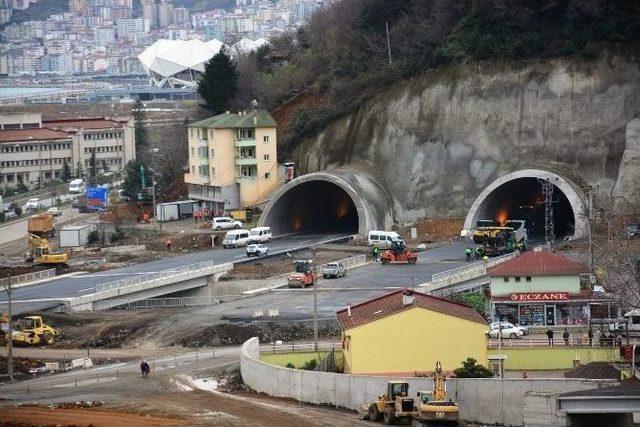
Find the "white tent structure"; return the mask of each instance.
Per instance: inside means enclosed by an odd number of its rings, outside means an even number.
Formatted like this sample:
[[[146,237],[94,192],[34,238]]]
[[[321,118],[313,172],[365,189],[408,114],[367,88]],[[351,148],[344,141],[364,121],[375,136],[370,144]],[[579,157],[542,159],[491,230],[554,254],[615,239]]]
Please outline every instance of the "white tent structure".
[[[209,59],[219,52],[223,45],[219,40],[213,39],[207,42],[203,42],[199,40],[174,40],[160,39],[139,54],[138,58],[150,79],[150,84],[158,87],[185,88],[196,88],[199,76],[204,72],[205,64]]]
[[[231,47],[231,54],[236,57],[256,51],[264,45],[269,45],[270,43],[265,38],[261,38],[254,40],[247,38],[242,38]]]

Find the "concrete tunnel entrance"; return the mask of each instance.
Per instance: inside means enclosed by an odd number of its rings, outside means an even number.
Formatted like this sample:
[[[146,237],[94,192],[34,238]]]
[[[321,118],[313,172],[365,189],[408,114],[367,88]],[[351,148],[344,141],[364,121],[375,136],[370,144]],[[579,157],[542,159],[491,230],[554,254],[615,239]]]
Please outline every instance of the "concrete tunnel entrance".
[[[478,220],[492,220],[497,223],[502,223],[509,219],[526,221],[530,240],[544,240],[545,212],[544,196],[539,178],[550,180],[554,186],[552,201],[553,218],[555,239],[561,239],[567,237],[585,237],[588,232],[588,225],[585,215],[584,197],[574,185],[565,179],[557,175],[546,171],[534,170],[526,170],[505,175],[488,186],[478,197],[473,204],[466,218],[464,229],[469,230],[474,228]]]
[[[343,233],[348,234],[364,234],[373,229],[384,229],[392,225],[392,202],[381,185],[365,172],[358,172],[337,169],[329,172],[315,172],[301,176],[286,184],[276,191],[261,216],[258,225],[271,227],[274,236],[292,233],[305,232]]]

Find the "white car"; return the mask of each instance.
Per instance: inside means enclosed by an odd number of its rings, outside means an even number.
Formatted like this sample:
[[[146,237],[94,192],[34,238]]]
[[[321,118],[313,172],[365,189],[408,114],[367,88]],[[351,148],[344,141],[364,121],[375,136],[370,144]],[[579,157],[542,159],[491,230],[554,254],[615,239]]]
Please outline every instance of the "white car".
[[[51,214],[55,217],[60,216],[62,215],[62,211],[57,207],[53,206],[55,207],[51,207],[46,211]]]
[[[522,329],[525,336],[531,334],[531,330],[530,330],[529,326],[517,324],[515,326]],[[495,321],[490,324],[490,329],[497,329],[500,322],[496,321]],[[512,323],[503,321],[502,324],[504,329],[506,325],[513,325]]]
[[[227,217],[216,217],[212,219],[212,229],[217,230],[239,229],[243,227],[243,224],[239,221],[234,220],[233,218]]]
[[[42,206],[39,198],[32,198],[27,201],[27,202],[25,206],[26,210],[29,211],[34,211],[40,209]]]
[[[268,247],[264,245],[260,244],[249,244],[246,249],[247,257],[267,255],[268,253]]]
[[[509,338],[513,339],[524,336],[524,332],[523,328],[516,326],[511,323],[506,322],[502,322],[502,328],[501,332],[502,334],[502,338]],[[497,338],[500,331],[497,321],[494,329],[493,326],[487,335],[491,338]]]

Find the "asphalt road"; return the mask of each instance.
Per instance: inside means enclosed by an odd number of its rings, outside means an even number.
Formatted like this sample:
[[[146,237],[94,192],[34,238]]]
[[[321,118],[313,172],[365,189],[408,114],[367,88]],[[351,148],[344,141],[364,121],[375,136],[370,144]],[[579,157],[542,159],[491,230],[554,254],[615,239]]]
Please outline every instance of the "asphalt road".
[[[433,274],[453,269],[466,264],[464,252],[466,242],[458,242],[427,251],[419,254],[418,262],[414,265],[383,265],[379,263],[371,264],[349,271],[346,277],[338,279],[320,279],[317,286],[318,318],[335,318],[335,312],[350,304],[354,305],[365,300],[379,296],[397,289],[411,287],[413,280],[418,285],[430,280]],[[283,288],[266,293],[194,311],[193,315],[215,316],[232,321],[243,321],[252,320],[256,310],[261,310],[265,313],[271,309],[279,309],[279,317],[287,319],[309,319],[313,317],[313,289],[291,289]]]
[[[213,249],[209,251],[192,253],[150,262],[138,264],[122,268],[62,278],[35,285],[18,288],[12,291],[12,297],[14,301],[34,300],[49,300],[45,301],[23,303],[17,302],[14,307],[15,314],[55,307],[61,298],[71,298],[93,293],[96,285],[144,274],[153,273],[178,268],[205,261],[214,261],[220,264],[235,262],[246,259],[246,249],[244,247],[235,249]],[[285,251],[300,247],[309,246],[314,243],[342,237],[342,234],[304,234],[278,239],[274,239],[269,245],[270,252]],[[0,293],[0,304],[7,302],[6,293],[3,289]]]

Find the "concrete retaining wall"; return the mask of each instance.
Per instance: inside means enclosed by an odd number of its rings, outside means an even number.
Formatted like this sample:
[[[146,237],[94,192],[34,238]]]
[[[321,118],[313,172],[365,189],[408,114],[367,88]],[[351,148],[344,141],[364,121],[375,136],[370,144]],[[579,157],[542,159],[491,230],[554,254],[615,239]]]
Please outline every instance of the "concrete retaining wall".
[[[382,377],[349,375],[291,369],[271,365],[259,360],[259,339],[255,337],[244,343],[241,352],[241,371],[244,382],[253,390],[274,396],[293,398],[303,402],[318,404],[328,404],[356,410],[362,403],[372,402],[386,387],[386,383],[392,378]],[[447,382],[447,388],[450,396],[460,404],[462,418],[469,422],[493,424],[523,425],[523,401],[528,392],[564,392],[589,389],[618,384],[609,380],[548,379],[505,379],[452,379]],[[410,393],[415,394],[418,390],[432,390],[432,382],[427,378],[404,378],[409,384]],[[534,410],[528,416],[535,417]]]

